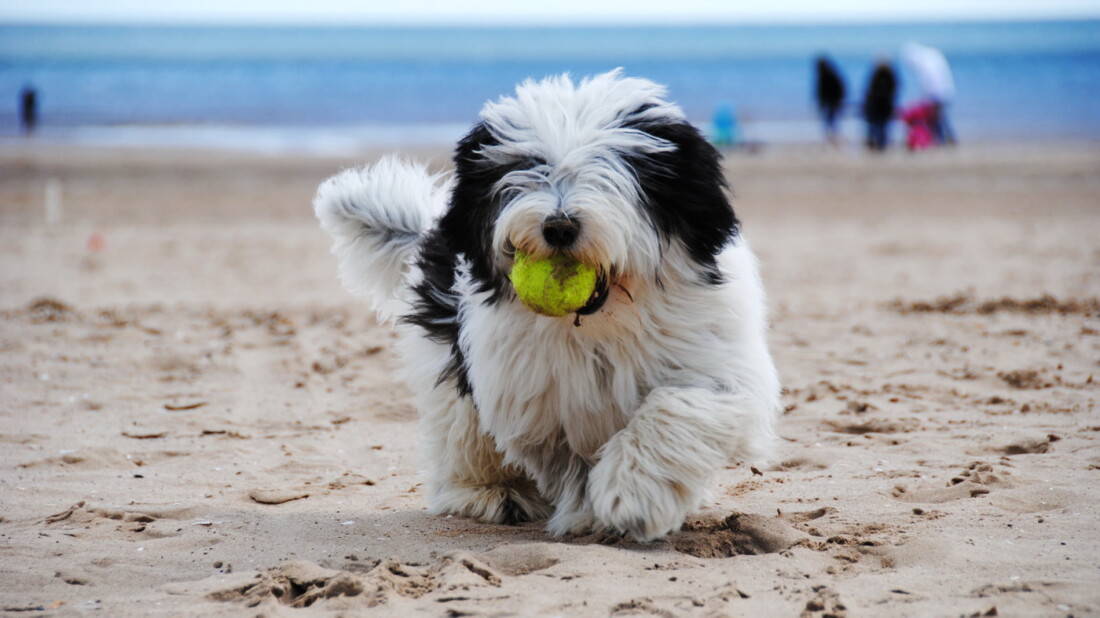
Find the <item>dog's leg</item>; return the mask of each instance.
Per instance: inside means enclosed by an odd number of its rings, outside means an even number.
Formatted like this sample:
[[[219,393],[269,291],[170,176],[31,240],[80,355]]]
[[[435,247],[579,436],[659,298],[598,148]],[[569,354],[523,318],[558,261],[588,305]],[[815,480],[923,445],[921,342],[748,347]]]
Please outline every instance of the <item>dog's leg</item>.
[[[525,448],[520,451],[520,457],[536,481],[541,495],[546,496],[554,505],[554,512],[547,524],[547,531],[554,536],[589,533],[595,526],[595,519],[590,501],[586,499],[587,483],[590,464],[578,456],[566,445],[562,436],[559,443]]]
[[[651,540],[679,529],[687,515],[700,506],[710,477],[732,457],[752,459],[764,455],[772,439],[771,421],[772,413],[765,404],[748,397],[696,388],[661,387],[651,392],[626,427],[611,438],[600,450],[599,461],[589,473],[588,496],[598,523],[644,541]]]
[[[429,511],[435,514],[451,514],[473,518],[487,522],[511,524],[546,518],[550,513],[550,507],[538,492],[535,484],[517,467],[504,464],[502,454],[496,450],[493,440],[479,430],[477,412],[469,398],[458,395],[450,384],[436,386],[430,401],[421,402],[421,425],[424,436],[425,456],[428,462]]]

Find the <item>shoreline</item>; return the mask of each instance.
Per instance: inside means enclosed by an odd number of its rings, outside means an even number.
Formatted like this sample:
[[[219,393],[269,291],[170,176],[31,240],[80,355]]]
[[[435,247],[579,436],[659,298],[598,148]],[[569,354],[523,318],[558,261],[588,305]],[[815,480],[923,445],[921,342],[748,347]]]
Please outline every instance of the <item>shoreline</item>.
[[[82,162],[107,167],[122,165],[174,165],[179,163],[206,168],[235,164],[271,165],[304,163],[309,167],[331,164],[363,164],[392,153],[427,161],[434,168],[449,168],[455,142],[403,142],[390,144],[368,145],[332,152],[291,149],[264,152],[246,147],[231,148],[185,145],[157,145],[153,144],[113,145],[56,141],[18,137],[8,138],[0,137],[0,165],[13,166],[10,171],[32,163],[66,166]],[[724,161],[751,165],[752,161],[788,162],[797,167],[798,162],[814,160],[825,165],[858,165],[862,162],[879,162],[889,165],[910,163],[918,167],[935,167],[950,159],[979,166],[981,160],[1017,164],[1040,163],[1050,157],[1077,161],[1078,165],[1085,166],[1100,153],[1100,138],[1052,139],[1046,140],[979,140],[962,142],[958,145],[911,152],[898,142],[882,153],[868,152],[859,140],[845,140],[839,148],[820,141],[757,144],[753,147],[720,148]]]
[[[45,126],[31,136],[15,134],[0,135],[0,151],[25,148],[138,149],[182,151],[192,150],[275,156],[338,157],[379,150],[412,148],[427,149],[451,148],[474,124],[472,120],[468,123],[362,124],[323,126],[283,125],[156,124],[134,125],[104,125],[61,127]],[[803,148],[822,144],[819,124],[813,120],[789,121],[742,121],[743,147],[781,148]],[[1100,136],[1016,135],[1010,133],[997,136],[963,137],[963,144],[987,148],[1031,144],[1047,147],[1063,145],[1100,146]],[[858,149],[862,141],[862,124],[855,118],[842,124],[841,134],[847,150]],[[899,121],[893,125],[891,150],[904,150],[904,125]],[[694,125],[704,132],[709,131],[709,123],[695,120]]]

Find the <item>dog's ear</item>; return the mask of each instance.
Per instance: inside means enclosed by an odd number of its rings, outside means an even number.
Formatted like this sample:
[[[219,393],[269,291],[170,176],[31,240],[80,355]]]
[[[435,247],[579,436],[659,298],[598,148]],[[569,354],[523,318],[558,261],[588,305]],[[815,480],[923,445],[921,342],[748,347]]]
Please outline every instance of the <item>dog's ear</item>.
[[[666,122],[651,121],[630,126],[672,144],[676,148],[665,152],[639,154],[630,158],[644,195],[646,211],[657,229],[682,243],[694,261],[702,267],[706,281],[713,283],[721,283],[721,276],[716,264],[716,255],[739,233],[739,223],[727,197],[727,186],[721,166],[721,156],[696,128],[684,120],[671,119]]]
[[[494,281],[491,252],[493,225],[500,207],[493,195],[493,186],[502,175],[497,166],[483,156],[480,151],[487,146],[497,145],[499,141],[493,136],[484,123],[478,123],[458,144],[454,157],[456,176],[449,208],[440,222],[440,228],[450,244],[450,250],[457,254],[463,254],[471,267],[471,274],[482,290],[497,289],[501,283]]]

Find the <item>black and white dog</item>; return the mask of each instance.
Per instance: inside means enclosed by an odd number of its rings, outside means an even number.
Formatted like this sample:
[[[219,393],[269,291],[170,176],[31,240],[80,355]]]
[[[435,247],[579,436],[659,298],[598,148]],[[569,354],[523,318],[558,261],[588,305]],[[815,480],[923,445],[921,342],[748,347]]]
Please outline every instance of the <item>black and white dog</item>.
[[[719,156],[657,84],[613,71],[575,83],[567,76],[520,84],[514,94],[484,105],[479,122],[457,147],[453,178],[429,174],[422,166],[392,158],[336,175],[320,186],[313,206],[322,226],[333,238],[342,281],[350,291],[366,297],[384,318],[396,318],[405,372],[420,411],[431,511],[509,523],[549,517],[548,529],[554,536],[607,529],[648,541],[676,530],[705,499],[710,478],[730,460],[763,457],[772,440],[780,386],[767,346],[764,295],[754,259],[726,196]],[[535,314],[518,301],[507,277],[517,248],[536,258],[565,253],[599,269],[599,286],[577,315],[555,318]]]

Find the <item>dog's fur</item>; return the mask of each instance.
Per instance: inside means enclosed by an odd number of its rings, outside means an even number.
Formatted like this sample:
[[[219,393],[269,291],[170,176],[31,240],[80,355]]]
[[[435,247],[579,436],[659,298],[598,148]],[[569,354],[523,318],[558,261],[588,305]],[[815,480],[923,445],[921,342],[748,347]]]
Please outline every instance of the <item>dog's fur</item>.
[[[766,343],[764,296],[755,261],[726,197],[719,156],[656,84],[612,72],[574,83],[567,75],[519,85],[514,96],[485,104],[479,122],[457,147],[453,179],[430,175],[422,166],[392,158],[335,176],[322,184],[313,203],[322,227],[332,235],[342,280],[350,291],[367,297],[384,318],[396,318],[406,372],[421,414],[431,510],[496,522],[514,522],[549,517],[548,530],[555,535],[608,529],[648,541],[674,531],[704,500],[709,479],[730,460],[762,457],[772,441],[779,386]],[[589,304],[574,316],[555,318],[535,314],[518,301],[507,278],[516,249],[540,258],[562,251],[598,268],[601,282]],[[545,219],[565,214],[581,226],[575,243],[565,249],[549,247],[542,231]]]

